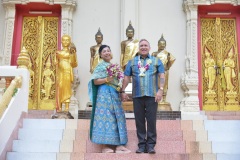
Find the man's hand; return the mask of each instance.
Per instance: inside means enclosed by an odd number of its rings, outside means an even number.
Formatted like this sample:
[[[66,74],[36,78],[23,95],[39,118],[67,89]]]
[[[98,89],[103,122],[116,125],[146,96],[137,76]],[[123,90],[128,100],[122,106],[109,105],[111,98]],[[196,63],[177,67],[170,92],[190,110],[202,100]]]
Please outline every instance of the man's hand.
[[[159,89],[155,97],[155,102],[157,102],[161,101],[163,93],[163,92],[164,91]]]
[[[124,102],[128,100],[129,98],[127,94],[125,93],[121,93],[121,100]]]

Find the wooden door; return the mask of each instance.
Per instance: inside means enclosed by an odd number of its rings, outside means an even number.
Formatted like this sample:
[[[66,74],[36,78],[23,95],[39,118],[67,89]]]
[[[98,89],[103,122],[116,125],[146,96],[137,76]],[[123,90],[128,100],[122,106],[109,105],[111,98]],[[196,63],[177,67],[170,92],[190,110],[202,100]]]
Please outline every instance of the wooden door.
[[[23,17],[22,42],[21,47],[25,47],[29,53],[29,57],[31,62],[29,68],[30,74],[31,76],[29,90],[29,109],[50,110],[55,109],[56,103],[55,95],[56,87],[56,68],[53,62],[55,61],[55,54],[57,49],[58,31],[58,17],[47,17],[40,16],[36,17]]]

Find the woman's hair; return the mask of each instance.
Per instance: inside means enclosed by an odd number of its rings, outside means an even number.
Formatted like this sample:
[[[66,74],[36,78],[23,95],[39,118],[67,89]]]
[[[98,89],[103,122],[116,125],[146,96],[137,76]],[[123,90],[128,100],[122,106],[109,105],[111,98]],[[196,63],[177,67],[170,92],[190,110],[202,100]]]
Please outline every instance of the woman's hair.
[[[107,45],[101,45],[98,51],[100,55],[102,51],[102,50],[107,47],[111,50],[109,46]]]

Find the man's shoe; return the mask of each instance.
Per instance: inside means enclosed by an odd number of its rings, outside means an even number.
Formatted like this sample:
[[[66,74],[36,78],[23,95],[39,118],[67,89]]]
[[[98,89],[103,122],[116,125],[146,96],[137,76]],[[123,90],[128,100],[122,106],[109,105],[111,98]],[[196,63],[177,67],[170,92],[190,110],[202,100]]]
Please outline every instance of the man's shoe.
[[[145,148],[140,148],[136,150],[136,153],[146,153],[145,150]]]
[[[156,152],[154,148],[149,148],[148,151],[149,154],[155,154]]]

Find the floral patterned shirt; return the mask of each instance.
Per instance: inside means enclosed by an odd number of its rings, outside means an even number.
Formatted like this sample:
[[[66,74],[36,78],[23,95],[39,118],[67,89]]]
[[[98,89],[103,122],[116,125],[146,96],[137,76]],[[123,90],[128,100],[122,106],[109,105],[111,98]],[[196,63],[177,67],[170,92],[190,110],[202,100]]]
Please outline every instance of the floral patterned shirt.
[[[133,59],[129,60],[126,66],[126,68],[124,72],[124,75],[128,76],[132,76],[132,94],[133,98],[146,96],[155,97],[156,93],[158,90],[158,78],[159,80],[158,74],[160,73],[164,73],[164,68],[163,64],[160,59],[150,55],[149,53],[148,55],[145,59],[139,55],[134,57]],[[138,63],[139,63],[139,58],[143,66],[146,66],[150,61],[149,67],[145,72],[144,76],[142,76],[140,75],[140,71]]]

